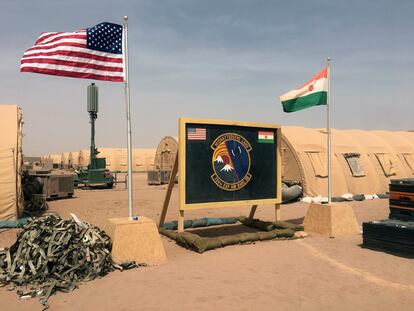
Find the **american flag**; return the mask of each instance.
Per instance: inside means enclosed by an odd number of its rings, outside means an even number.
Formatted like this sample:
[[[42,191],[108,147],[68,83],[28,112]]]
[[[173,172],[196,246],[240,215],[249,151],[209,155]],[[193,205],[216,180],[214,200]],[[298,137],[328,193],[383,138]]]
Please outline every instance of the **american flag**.
[[[50,32],[42,33],[33,46],[25,52],[21,60],[21,64],[20,68],[21,72],[30,72],[61,76],[118,82],[124,82],[124,69],[122,49],[122,25],[104,22],[97,25],[91,28],[84,29],[74,32]]]
[[[206,129],[204,128],[188,128],[187,133],[187,139],[190,140],[206,140]]]

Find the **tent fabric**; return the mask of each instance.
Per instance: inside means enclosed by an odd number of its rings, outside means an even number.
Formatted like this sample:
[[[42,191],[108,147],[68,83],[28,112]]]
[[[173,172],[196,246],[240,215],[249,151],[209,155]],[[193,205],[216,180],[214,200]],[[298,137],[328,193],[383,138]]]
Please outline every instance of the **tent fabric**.
[[[127,148],[98,148],[99,153],[98,157],[106,159],[107,168],[111,171],[125,172],[128,170],[127,155]],[[88,167],[90,156],[90,150],[86,149],[78,151],[67,152],[60,154],[52,154],[42,157],[45,158],[51,158],[54,164],[68,165],[72,165],[84,167]],[[132,170],[135,172],[146,172],[154,167],[154,159],[156,150],[148,148],[149,149],[134,148],[132,154],[132,160],[133,166]]]
[[[344,130],[332,129],[332,196],[340,196],[346,193],[357,194],[374,194],[387,192],[390,179],[399,178],[408,178],[414,176],[414,132],[390,131]],[[282,130],[282,176],[284,180],[298,181],[302,186],[304,195],[309,196],[327,196],[327,172],[326,129],[314,129],[295,126],[284,126]]]
[[[0,191],[0,221],[9,220],[17,220],[20,216],[23,210],[23,196],[21,184],[22,146],[22,113],[20,108],[15,105],[0,105]]]
[[[163,170],[172,170],[176,156],[178,152],[178,138],[169,136],[165,136],[160,142],[156,150],[154,161],[154,168],[158,170],[158,169]]]

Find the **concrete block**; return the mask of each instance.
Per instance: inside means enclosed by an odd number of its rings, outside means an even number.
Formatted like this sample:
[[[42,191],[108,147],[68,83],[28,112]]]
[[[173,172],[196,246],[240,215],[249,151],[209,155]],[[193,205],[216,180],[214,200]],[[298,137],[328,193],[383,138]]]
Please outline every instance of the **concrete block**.
[[[116,263],[120,263],[128,261],[134,261],[138,263],[145,263],[151,265],[161,263],[166,261],[166,254],[155,222],[151,219],[140,215],[138,220],[131,220],[127,217],[123,218],[116,218],[108,219],[104,229],[111,238],[112,240],[112,258]]]
[[[315,203],[311,203],[306,214],[304,222],[304,228],[306,232],[315,233],[332,236],[343,234],[360,234],[360,228],[351,205],[344,203],[333,203],[327,204]]]

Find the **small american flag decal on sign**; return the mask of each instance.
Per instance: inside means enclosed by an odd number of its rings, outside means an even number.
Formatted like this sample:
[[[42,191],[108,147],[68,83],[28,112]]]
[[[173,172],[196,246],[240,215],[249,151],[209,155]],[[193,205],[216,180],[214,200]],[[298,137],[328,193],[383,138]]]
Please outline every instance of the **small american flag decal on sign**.
[[[206,129],[204,128],[188,128],[187,131],[187,139],[190,140],[206,140]]]

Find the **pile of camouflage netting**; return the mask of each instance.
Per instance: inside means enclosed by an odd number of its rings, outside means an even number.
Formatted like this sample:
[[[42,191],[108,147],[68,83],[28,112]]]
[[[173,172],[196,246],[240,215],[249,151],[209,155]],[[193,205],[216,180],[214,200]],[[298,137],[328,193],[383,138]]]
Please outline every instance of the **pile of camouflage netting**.
[[[300,235],[295,235],[295,231],[303,231],[303,226],[281,221],[271,222],[262,221],[258,219],[251,219],[243,216],[237,218],[233,217],[225,218],[205,218],[193,220],[186,220],[184,223],[184,229],[208,227],[220,225],[233,224],[239,222],[244,225],[258,230],[254,232],[245,232],[229,235],[224,235],[213,237],[203,237],[190,231],[180,232],[175,231],[178,225],[177,221],[164,224],[159,230],[160,233],[176,241],[177,244],[194,251],[201,253],[205,251],[236,244],[249,244],[257,241],[261,241],[277,239],[294,239],[300,237]]]
[[[120,265],[115,264],[111,258],[111,238],[98,228],[90,224],[82,222],[74,216],[74,219],[62,220],[59,216],[52,214],[30,220],[17,235],[17,240],[10,248],[0,249],[0,284],[9,285],[12,289],[16,286],[21,287],[17,292],[20,298],[39,297],[41,303],[47,308],[47,301],[50,295],[58,291],[69,292],[76,288],[79,283],[89,281],[102,276],[116,269],[122,270],[139,266],[134,263],[127,263]]]

